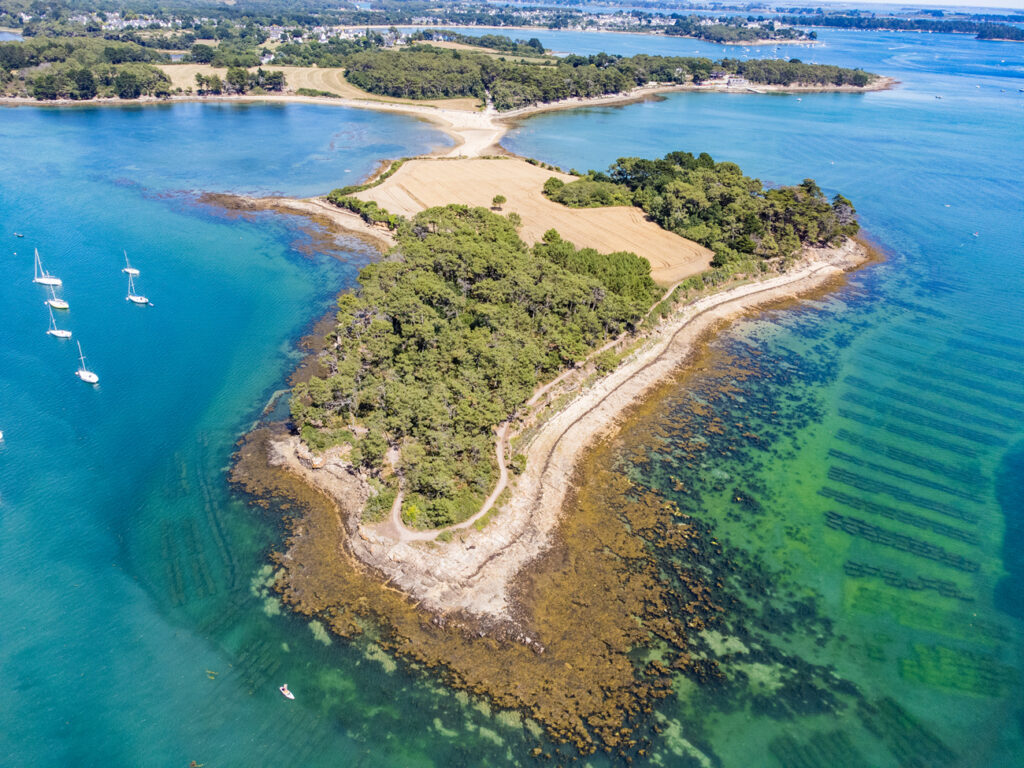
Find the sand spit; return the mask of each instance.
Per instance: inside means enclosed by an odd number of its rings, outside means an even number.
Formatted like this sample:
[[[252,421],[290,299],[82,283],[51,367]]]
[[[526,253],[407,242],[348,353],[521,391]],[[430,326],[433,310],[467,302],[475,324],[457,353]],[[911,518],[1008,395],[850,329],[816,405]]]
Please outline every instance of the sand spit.
[[[365,242],[384,253],[395,245],[394,237],[386,227],[368,224],[359,215],[345,209],[339,208],[321,198],[300,199],[281,197],[270,197],[260,198],[222,193],[207,193],[199,198],[200,202],[218,206],[229,210],[242,212],[251,211],[270,211],[304,216],[338,234],[353,236]]]
[[[801,261],[784,274],[708,296],[683,307],[654,330],[646,343],[617,369],[578,394],[565,408],[547,420],[526,448],[527,468],[512,488],[511,496],[484,529],[460,533],[448,542],[399,542],[389,535],[389,526],[362,524],[358,513],[370,492],[367,484],[335,456],[314,457],[295,436],[274,440],[268,457],[272,465],[288,469],[336,499],[347,534],[345,545],[358,560],[376,570],[388,582],[434,613],[470,615],[483,624],[506,625],[515,618],[511,587],[520,571],[549,547],[560,520],[578,463],[592,443],[614,431],[626,412],[660,382],[675,373],[696,348],[700,338],[716,326],[755,307],[800,295],[819,286],[868,260],[867,248],[851,240],[836,249],[808,249]]]

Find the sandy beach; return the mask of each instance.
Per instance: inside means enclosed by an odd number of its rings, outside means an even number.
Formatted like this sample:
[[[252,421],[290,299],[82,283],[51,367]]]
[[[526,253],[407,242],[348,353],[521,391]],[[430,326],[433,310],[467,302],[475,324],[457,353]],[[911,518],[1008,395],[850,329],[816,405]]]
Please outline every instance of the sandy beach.
[[[548,418],[525,449],[527,468],[511,487],[511,496],[483,529],[458,533],[451,541],[401,541],[389,524],[362,524],[360,509],[369,492],[364,480],[350,472],[344,463],[329,454],[315,459],[296,437],[281,438],[272,444],[269,459],[274,466],[285,467],[328,494],[337,503],[341,525],[347,533],[343,545],[356,558],[428,610],[441,614],[465,613],[484,624],[507,625],[515,616],[511,587],[521,569],[548,549],[562,516],[578,463],[592,443],[614,432],[626,413],[657,385],[676,373],[696,350],[702,337],[719,325],[757,307],[793,297],[818,288],[867,260],[869,254],[863,245],[850,241],[836,249],[808,249],[800,262],[783,274],[707,296],[682,307],[653,330],[639,349],[611,373],[576,394],[565,408]],[[561,387],[545,396],[551,401],[581,385],[579,381],[566,380]]]
[[[320,198],[301,199],[278,197],[269,197],[261,198],[219,193],[211,193],[199,197],[200,202],[215,205],[228,210],[244,212],[249,211],[269,211],[306,216],[314,222],[325,226],[334,233],[358,238],[384,253],[396,244],[391,232],[385,228],[366,223],[359,215],[347,210],[339,208]]]

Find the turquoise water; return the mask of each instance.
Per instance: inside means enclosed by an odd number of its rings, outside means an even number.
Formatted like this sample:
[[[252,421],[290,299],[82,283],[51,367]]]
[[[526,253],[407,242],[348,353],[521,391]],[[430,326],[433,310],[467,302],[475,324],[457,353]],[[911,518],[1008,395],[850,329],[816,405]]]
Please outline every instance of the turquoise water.
[[[394,116],[327,107],[180,105],[142,108],[17,109],[0,112],[0,232],[5,279],[0,288],[0,564],[0,670],[14,691],[0,711],[0,763],[12,765],[441,765],[524,764],[536,740],[513,719],[499,718],[395,667],[370,644],[330,642],[317,627],[280,612],[259,581],[266,556],[281,534],[276,525],[228,494],[224,473],[234,441],[252,423],[297,360],[294,341],[369,256],[353,242],[309,258],[310,234],[280,216],[237,219],[198,204],[196,191],[313,194],[359,179],[382,158],[415,153],[447,141],[423,124]],[[505,142],[511,149],[567,167],[603,167],[620,155],[705,150],[771,182],[793,182],[809,175],[855,199],[866,226],[894,255],[835,298],[745,324],[721,344],[738,359],[762,358],[788,377],[751,377],[740,393],[746,404],[721,418],[761,420],[769,447],[695,476],[700,512],[723,539],[817,601],[815,611],[833,622],[833,637],[820,648],[804,636],[765,635],[776,659],[799,654],[836,667],[872,700],[889,695],[970,765],[1010,765],[1020,759],[1019,527],[1021,415],[1022,245],[1020,178],[1024,175],[1024,50],[951,36],[830,34],[817,59],[862,65],[904,81],[897,91],[866,95],[746,96],[690,93],[624,108],[544,115],[524,123]],[[731,767],[815,733],[842,729],[866,758],[891,765],[891,753],[854,716],[755,716],[740,691],[721,696],[685,691],[661,710],[674,736],[655,746],[665,765],[684,765],[679,736]],[[825,511],[866,519],[864,500],[946,522],[945,506],[968,513],[968,543],[879,517],[869,521],[935,543],[980,565],[961,572],[850,536],[826,525]],[[101,384],[93,390],[76,380],[73,347],[46,336],[43,295],[28,276],[33,245],[64,283],[71,310],[58,318],[80,340]],[[974,602],[914,592],[913,599],[842,568],[847,559],[951,581]],[[552,48],[686,53],[701,44],[631,36],[540,33]],[[667,477],[689,472],[671,439],[640,480],[678,501]],[[733,519],[729,485],[713,469],[738,477],[763,511],[755,523]],[[120,249],[127,249],[153,307],[128,306]],[[942,633],[942,622],[975,614],[979,632]],[[687,391],[665,404],[666,426],[686,410]],[[860,499],[861,511],[819,492],[827,488]],[[956,662],[971,675],[934,670],[936,659]],[[285,679],[300,699],[286,704],[275,690]],[[1008,681],[992,694],[991,672]],[[972,687],[950,689],[959,675]]]
[[[807,175],[855,200],[866,230],[891,253],[888,261],[858,274],[846,290],[796,311],[772,312],[740,325],[716,346],[724,356],[752,374],[729,382],[730,396],[719,396],[716,375],[665,401],[656,440],[636,434],[647,461],[624,469],[701,521],[762,579],[738,590],[747,606],[726,626],[744,651],[709,637],[703,651],[720,660],[730,680],[722,690],[684,690],[664,714],[678,733],[724,765],[747,766],[755,753],[771,765],[1015,765],[1024,759],[1021,683],[1022,666],[1021,453],[1024,448],[1024,314],[1022,264],[1024,253],[1024,93],[1024,49],[946,36],[832,34],[823,52],[902,80],[898,90],[860,95],[750,96],[683,94],[626,108],[553,113],[525,121],[505,142],[514,151],[568,167],[602,169],[620,155],[658,156],[670,150],[707,151],[771,183],[795,183]],[[837,694],[838,710],[800,683],[829,687],[807,663],[834,670],[857,689]],[[777,614],[772,620],[759,615],[768,588]],[[807,622],[787,630],[780,619],[789,609]],[[685,553],[663,552],[665,559],[685,559]]]
[[[310,235],[288,219],[266,215],[243,221],[198,204],[189,190],[279,191],[301,195],[358,180],[383,156],[414,154],[448,141],[415,120],[332,108],[176,106],[156,109],[4,110],[0,116],[0,231],[3,236],[0,341],[0,610],[0,669],[11,690],[0,715],[0,765],[187,765],[191,759],[211,765],[337,765],[366,758],[411,766],[425,749],[456,765],[473,743],[426,744],[435,717],[462,727],[472,717],[458,703],[396,673],[364,647],[322,643],[306,624],[280,613],[252,583],[280,531],[228,494],[225,471],[235,439],[246,430],[298,360],[294,342],[370,256],[357,242],[309,258]],[[63,278],[70,309],[58,321],[75,334],[71,343],[49,338],[42,290],[31,283],[32,247],[38,246],[48,269]],[[138,287],[155,305],[142,308],[125,303],[122,247],[141,271]],[[95,389],[76,380],[74,341],[79,339],[101,383]],[[287,679],[303,703],[289,709],[275,688]],[[389,735],[406,726],[411,735],[389,744]]]

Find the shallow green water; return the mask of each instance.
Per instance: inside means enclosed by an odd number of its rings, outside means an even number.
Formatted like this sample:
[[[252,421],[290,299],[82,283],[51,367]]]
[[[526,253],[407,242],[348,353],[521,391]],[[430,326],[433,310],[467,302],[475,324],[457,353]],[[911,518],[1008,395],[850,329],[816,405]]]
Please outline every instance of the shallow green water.
[[[897,91],[859,96],[711,97],[687,93],[633,107],[547,115],[526,122],[508,139],[509,147],[567,167],[602,168],[619,156],[705,150],[767,180],[792,183],[808,176],[855,199],[866,229],[892,252],[887,262],[864,270],[838,295],[742,323],[717,345],[722,371],[667,399],[659,414],[625,434],[623,469],[708,526],[747,576],[734,584],[739,600],[720,635],[706,635],[704,652],[720,661],[729,681],[717,689],[682,683],[674,705],[664,710],[672,725],[665,759],[686,763],[683,738],[717,765],[1013,765],[1024,759],[1021,684],[1021,446],[1024,439],[1024,311],[1020,268],[1024,235],[1019,180],[1024,172],[1020,50],[954,39],[892,35],[829,36],[830,47],[848,43],[845,55],[904,82]],[[645,460],[633,466],[626,457],[639,448]],[[679,552],[661,555],[697,568]]]

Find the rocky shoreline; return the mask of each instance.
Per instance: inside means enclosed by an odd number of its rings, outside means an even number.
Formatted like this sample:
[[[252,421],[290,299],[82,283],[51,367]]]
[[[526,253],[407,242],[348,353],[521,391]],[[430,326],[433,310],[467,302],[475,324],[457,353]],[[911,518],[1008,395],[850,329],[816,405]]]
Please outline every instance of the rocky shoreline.
[[[819,287],[868,260],[868,249],[861,243],[849,241],[839,248],[809,250],[798,263],[783,274],[707,296],[679,309],[652,332],[641,347],[617,369],[577,394],[566,407],[549,417],[526,448],[527,468],[514,484],[510,498],[483,529],[460,531],[448,541],[403,541],[386,524],[364,523],[360,511],[371,493],[368,483],[331,451],[322,456],[313,455],[296,436],[282,435],[269,441],[267,460],[327,494],[337,504],[347,553],[425,609],[439,616],[456,614],[469,617],[485,628],[514,625],[517,612],[511,589],[522,569],[548,549],[560,521],[575,471],[588,446],[613,431],[630,407],[643,401],[644,395],[677,371],[695,349],[699,339],[716,326],[755,307],[796,296]],[[567,380],[561,389],[563,394],[581,383]],[[536,641],[524,631],[520,640],[529,647]],[[549,402],[558,398],[559,392],[549,393]]]

